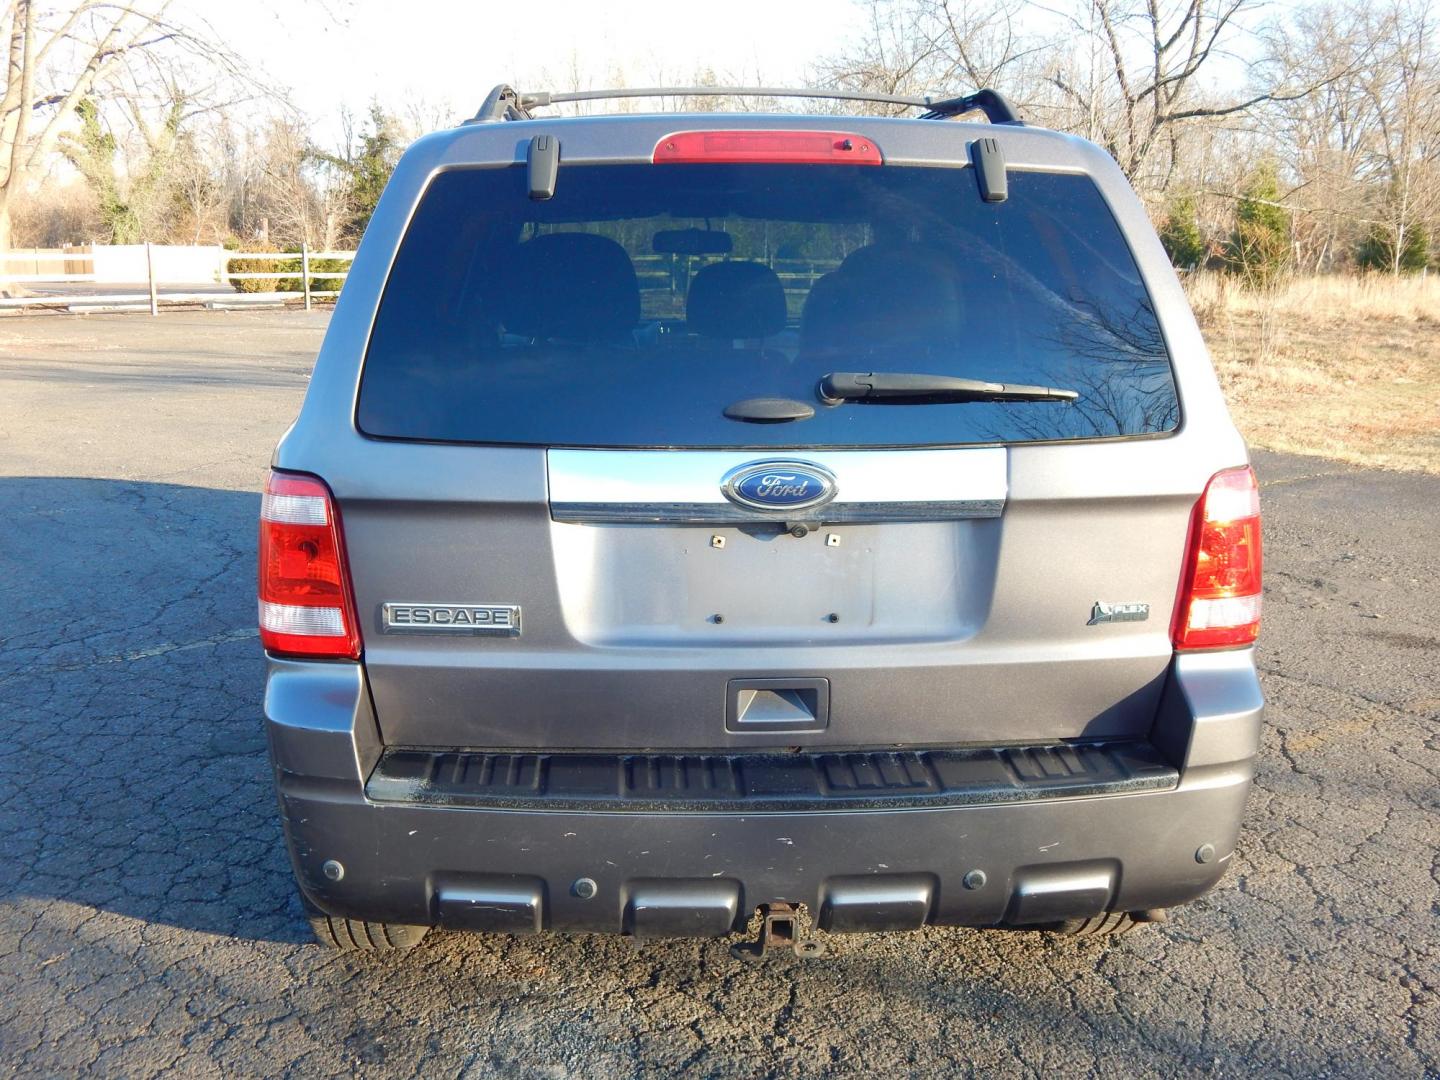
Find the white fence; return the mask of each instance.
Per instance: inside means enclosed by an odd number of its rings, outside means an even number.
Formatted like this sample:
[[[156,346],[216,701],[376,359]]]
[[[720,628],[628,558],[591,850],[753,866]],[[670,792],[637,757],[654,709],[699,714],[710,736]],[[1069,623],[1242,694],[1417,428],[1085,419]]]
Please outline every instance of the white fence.
[[[0,289],[12,282],[28,295],[0,298],[0,310],[58,308],[79,312],[103,309],[146,310],[157,315],[162,305],[203,305],[211,307],[240,307],[300,301],[308,311],[315,301],[337,297],[356,253],[352,251],[312,251],[305,245],[292,252],[227,251],[218,247],[151,245],[147,244],[22,251],[0,251]],[[682,318],[691,276],[712,258],[647,253],[633,259],[647,312],[656,317]],[[817,279],[837,267],[839,260],[775,259],[768,260],[784,287],[791,316],[798,318],[805,298]],[[275,290],[236,291],[236,282],[275,281]]]
[[[155,316],[163,305],[249,306],[299,300],[308,311],[315,300],[337,296],[349,269],[316,269],[319,260],[349,264],[356,253],[349,251],[311,252],[306,244],[295,252],[231,252],[219,247],[140,244],[136,245],[96,245],[83,248],[0,252],[0,289],[13,284],[29,295],[0,296],[0,309],[62,308],[73,311],[104,309],[147,310]],[[298,289],[236,292],[234,281],[298,282]],[[272,269],[231,271],[232,262],[267,263]],[[89,289],[82,286],[117,286],[112,289]]]

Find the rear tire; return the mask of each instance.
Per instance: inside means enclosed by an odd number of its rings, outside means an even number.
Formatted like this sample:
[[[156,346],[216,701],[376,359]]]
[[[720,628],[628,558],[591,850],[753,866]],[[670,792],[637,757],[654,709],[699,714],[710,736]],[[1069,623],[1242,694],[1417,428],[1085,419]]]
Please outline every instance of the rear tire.
[[[1097,916],[1084,919],[1070,919],[1044,928],[1060,936],[1076,937],[1116,936],[1129,932],[1142,922],[1128,912],[1110,912]]]
[[[408,951],[418,945],[430,930],[429,926],[377,922],[330,916],[302,898],[308,919],[317,940],[321,945],[341,951],[354,952],[375,952]]]

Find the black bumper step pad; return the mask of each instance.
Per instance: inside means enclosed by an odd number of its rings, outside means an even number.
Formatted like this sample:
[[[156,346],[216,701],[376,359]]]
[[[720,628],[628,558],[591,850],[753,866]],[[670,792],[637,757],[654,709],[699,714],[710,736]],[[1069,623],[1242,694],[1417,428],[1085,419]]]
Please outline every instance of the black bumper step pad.
[[[626,753],[435,751],[391,748],[384,753],[367,783],[366,796],[377,802],[522,809],[640,812],[719,812],[734,813],[947,807],[1167,790],[1177,785],[1179,774],[1148,742],[1123,742],[905,751],[762,753]]]

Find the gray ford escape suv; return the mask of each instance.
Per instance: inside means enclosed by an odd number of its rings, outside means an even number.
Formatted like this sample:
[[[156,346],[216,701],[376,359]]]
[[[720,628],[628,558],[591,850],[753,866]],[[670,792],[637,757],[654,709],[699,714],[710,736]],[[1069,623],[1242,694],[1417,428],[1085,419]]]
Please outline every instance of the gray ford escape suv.
[[[265,715],[284,825],[299,887],[321,939],[346,948],[405,948],[435,925],[508,933],[557,929],[653,936],[732,934],[762,915],[757,943],[820,951],[809,931],[899,930],[934,923],[1110,932],[1150,918],[1213,887],[1231,857],[1256,754],[1262,704],[1251,649],[1259,624],[1261,543],[1256,486],[1190,310],[1142,207],[1112,160],[1087,141],[1021,124],[999,94],[923,103],[919,118],[673,113],[552,119],[531,114],[565,97],[497,88],[473,122],[420,139],[404,156],[374,215],[330,324],[300,416],[276,450],[261,513],[259,616],[268,662]]]

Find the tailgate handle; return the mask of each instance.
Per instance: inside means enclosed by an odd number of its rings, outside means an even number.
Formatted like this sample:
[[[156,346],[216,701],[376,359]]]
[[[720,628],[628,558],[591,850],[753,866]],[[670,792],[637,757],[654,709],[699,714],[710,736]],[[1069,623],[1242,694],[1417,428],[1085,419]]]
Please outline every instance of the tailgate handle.
[[[819,731],[828,728],[829,710],[829,681],[824,678],[777,678],[732,679],[727,683],[726,728],[729,732],[746,733]]]

